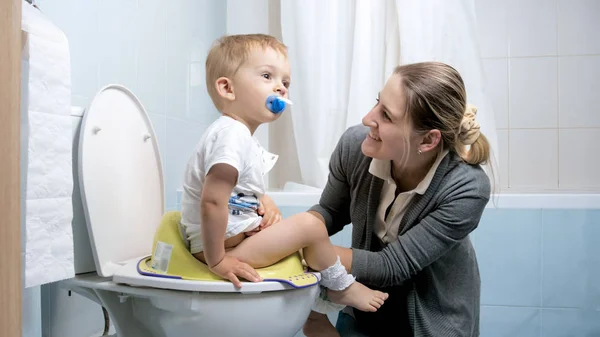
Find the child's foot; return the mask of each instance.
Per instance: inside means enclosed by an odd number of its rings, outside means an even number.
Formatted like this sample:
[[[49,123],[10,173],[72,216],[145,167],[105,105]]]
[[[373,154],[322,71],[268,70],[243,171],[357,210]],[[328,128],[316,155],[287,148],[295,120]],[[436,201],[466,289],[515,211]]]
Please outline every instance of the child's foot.
[[[347,288],[341,291],[334,291],[330,289],[327,289],[327,296],[332,302],[353,307],[359,310],[367,312],[373,312],[377,311],[388,297],[388,294],[371,289],[358,282],[354,282]]]

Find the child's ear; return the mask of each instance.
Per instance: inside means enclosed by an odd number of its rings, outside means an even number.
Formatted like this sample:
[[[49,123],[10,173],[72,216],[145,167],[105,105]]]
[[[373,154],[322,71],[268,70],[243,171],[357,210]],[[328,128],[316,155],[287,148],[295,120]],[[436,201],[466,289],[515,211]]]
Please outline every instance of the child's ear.
[[[221,77],[216,80],[215,84],[217,92],[221,97],[227,100],[232,101],[235,99],[235,95],[233,91],[233,87],[231,82],[229,78],[223,77]]]

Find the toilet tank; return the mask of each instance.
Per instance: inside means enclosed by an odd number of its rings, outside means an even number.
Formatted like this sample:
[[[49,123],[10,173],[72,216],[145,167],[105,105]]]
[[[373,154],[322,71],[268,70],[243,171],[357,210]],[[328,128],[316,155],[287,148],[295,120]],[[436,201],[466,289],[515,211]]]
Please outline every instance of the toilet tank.
[[[73,186],[72,200],[73,210],[73,216],[72,225],[74,249],[74,254],[75,274],[87,273],[96,271],[96,268],[90,243],[82,202],[79,186],[78,167],[79,134],[82,118],[86,110],[81,107],[71,107],[72,133],[72,152]]]

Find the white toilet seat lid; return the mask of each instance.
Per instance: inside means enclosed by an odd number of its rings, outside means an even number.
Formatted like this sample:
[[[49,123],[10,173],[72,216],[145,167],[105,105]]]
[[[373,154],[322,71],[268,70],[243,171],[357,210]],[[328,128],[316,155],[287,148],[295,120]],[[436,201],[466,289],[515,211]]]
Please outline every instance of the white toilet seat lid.
[[[151,254],[153,236],[164,212],[164,190],[162,166],[156,136],[145,109],[135,95],[125,87],[118,85],[109,85],[100,90],[83,116],[79,142],[79,180],[84,211],[92,249],[98,274],[105,277],[111,276],[122,266],[121,262],[137,257]]]

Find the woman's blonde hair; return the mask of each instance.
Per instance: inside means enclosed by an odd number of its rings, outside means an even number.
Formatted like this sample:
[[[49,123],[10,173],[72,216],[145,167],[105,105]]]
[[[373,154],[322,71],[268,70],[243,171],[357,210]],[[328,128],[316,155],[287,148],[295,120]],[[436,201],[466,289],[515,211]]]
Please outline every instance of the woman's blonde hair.
[[[216,89],[215,84],[216,80],[221,77],[226,77],[231,78],[247,58],[252,49],[257,47],[266,48],[271,48],[276,51],[287,57],[287,48],[284,44],[274,37],[266,34],[242,34],[234,35],[224,36],[216,40],[209,52],[206,61],[206,86],[210,97],[217,109],[221,112],[221,101]]]
[[[490,158],[490,146],[488,140],[479,130],[479,125],[475,120],[476,108],[467,104],[466,92],[463,80],[457,70],[447,64],[439,62],[421,62],[396,67],[394,73],[400,76],[405,95],[407,116],[416,132],[425,132],[435,129],[440,130],[443,147],[455,152],[466,162],[470,164],[487,164]]]

